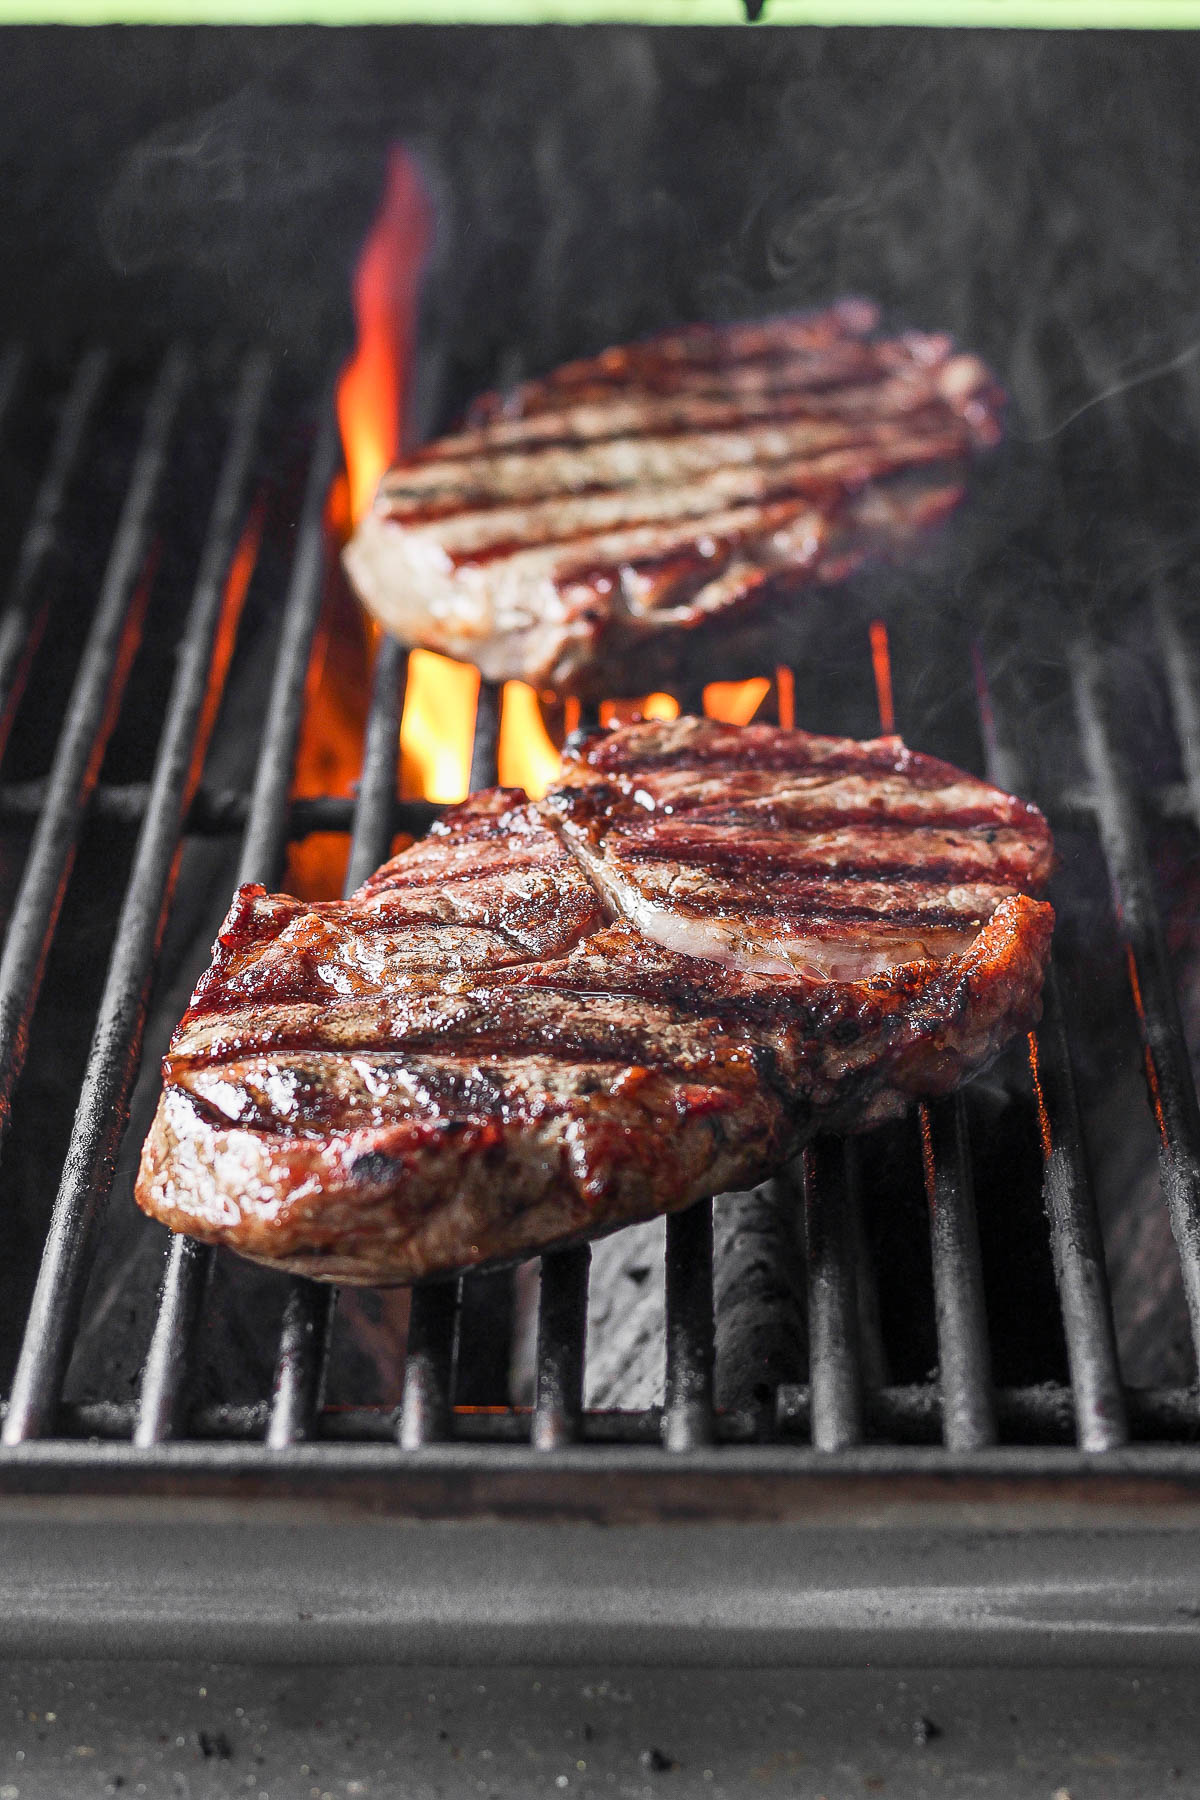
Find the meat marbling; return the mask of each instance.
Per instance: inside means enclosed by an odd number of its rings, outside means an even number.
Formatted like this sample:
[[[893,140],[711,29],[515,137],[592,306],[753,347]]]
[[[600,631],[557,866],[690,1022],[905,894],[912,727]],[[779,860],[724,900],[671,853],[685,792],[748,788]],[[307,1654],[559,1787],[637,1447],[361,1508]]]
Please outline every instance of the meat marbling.
[[[164,1092],[141,1158],[138,1204],[172,1228],[293,1271],[342,1282],[399,1283],[511,1259],[610,1230],[764,1178],[819,1128],[864,1129],[962,1081],[1037,1017],[1053,914],[1041,899],[1053,854],[1048,830],[1038,810],[888,737],[862,743],[761,726],[729,727],[690,717],[583,736],[569,745],[561,783],[538,805],[502,788],[477,794],[383,867],[349,901],[313,904],[242,887],[164,1062]]]

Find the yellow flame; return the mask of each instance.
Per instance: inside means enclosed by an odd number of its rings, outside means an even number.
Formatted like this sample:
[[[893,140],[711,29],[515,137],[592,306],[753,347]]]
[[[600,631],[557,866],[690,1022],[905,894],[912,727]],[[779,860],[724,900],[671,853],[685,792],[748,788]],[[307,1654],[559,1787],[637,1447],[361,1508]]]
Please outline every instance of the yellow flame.
[[[770,689],[770,681],[766,678],[756,678],[742,682],[712,682],[704,688],[704,709],[707,716],[715,721],[737,725],[747,724],[754,716]]]
[[[407,791],[441,804],[462,800],[468,792],[473,733],[480,677],[474,668],[426,650],[414,649],[409,656],[407,685],[401,730],[402,784]]]
[[[502,785],[522,787],[531,798],[540,798],[559,774],[560,757],[546,730],[534,689],[519,681],[508,681],[503,687],[498,749],[499,780]]]
[[[407,385],[412,365],[420,284],[432,231],[430,208],[416,165],[401,146],[390,155],[382,204],[365,244],[354,276],[354,301],[357,330],[357,345],[338,382],[337,407],[346,461],[352,516],[357,521],[368,511],[379,479],[400,448]]]
[[[670,694],[656,692],[636,699],[628,700],[604,701],[600,707],[600,722],[606,726],[620,726],[639,718],[669,721],[679,717],[679,702]]]

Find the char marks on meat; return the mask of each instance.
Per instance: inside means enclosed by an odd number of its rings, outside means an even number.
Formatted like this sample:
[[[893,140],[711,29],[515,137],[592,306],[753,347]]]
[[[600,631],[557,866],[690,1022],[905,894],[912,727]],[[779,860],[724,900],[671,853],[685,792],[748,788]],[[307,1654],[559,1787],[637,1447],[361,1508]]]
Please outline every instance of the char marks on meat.
[[[503,396],[483,396],[460,431],[422,448],[391,469],[345,554],[348,571],[365,604],[399,639],[475,663],[487,677],[598,697],[627,692],[644,677],[644,657],[679,649],[716,621],[743,623],[805,586],[838,583],[869,558],[899,553],[956,506],[970,455],[998,441],[1001,394],[984,365],[940,335],[877,336],[877,311],[862,301],[848,301],[820,314],[739,325],[684,328],[568,366]]]
[[[866,743],[686,718],[585,736],[569,747],[560,784],[536,806],[514,791],[488,790],[445,816],[424,841],[398,854],[346,902],[312,904],[241,888],[164,1064],[164,1091],[141,1161],[138,1203],[172,1228],[294,1271],[350,1283],[403,1282],[528,1255],[762,1180],[819,1128],[862,1129],[958,1084],[1036,1018],[1053,914],[1041,899],[1053,850],[1038,811],[889,737]]]

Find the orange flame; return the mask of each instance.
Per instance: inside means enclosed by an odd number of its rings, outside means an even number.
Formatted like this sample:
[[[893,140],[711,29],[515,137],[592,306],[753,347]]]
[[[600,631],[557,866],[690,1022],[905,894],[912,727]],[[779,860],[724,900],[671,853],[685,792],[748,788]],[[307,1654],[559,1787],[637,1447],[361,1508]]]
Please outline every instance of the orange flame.
[[[881,619],[870,623],[869,634],[881,730],[884,735],[891,735],[895,730],[895,715],[889,639],[886,624]]]
[[[354,277],[354,304],[358,344],[338,383],[337,407],[349,482],[351,512],[356,521],[368,510],[380,478],[401,448],[415,345],[420,285],[433,228],[429,204],[415,163],[405,148],[395,147],[390,156],[380,210],[368,236]]]
[[[600,720],[603,725],[621,725],[638,718],[669,721],[678,717],[680,710],[678,701],[671,694],[656,692],[637,699],[606,701],[600,705]]]
[[[704,688],[704,710],[706,715],[715,721],[737,725],[749,724],[768,694],[771,684],[768,678],[757,678],[740,682],[712,682]]]
[[[432,211],[415,162],[402,146],[391,152],[380,209],[363,250],[353,282],[358,344],[338,384],[337,406],[347,468],[350,516],[358,521],[370,507],[379,479],[403,447],[416,337],[421,280],[432,235]],[[428,651],[414,651],[410,659],[401,734],[401,785],[407,793],[443,802],[461,799],[467,792],[478,680],[475,670]]]
[[[793,670],[785,665],[779,665],[776,670],[777,699],[779,724],[785,729],[792,730],[795,726],[795,683]]]
[[[559,774],[560,754],[547,731],[535,689],[521,682],[510,681],[504,684],[498,745],[498,770],[500,784],[521,787],[533,798],[540,798]]]
[[[471,755],[480,679],[476,668],[418,648],[410,653],[401,734],[401,782],[405,793],[445,804],[462,800],[469,790]]]

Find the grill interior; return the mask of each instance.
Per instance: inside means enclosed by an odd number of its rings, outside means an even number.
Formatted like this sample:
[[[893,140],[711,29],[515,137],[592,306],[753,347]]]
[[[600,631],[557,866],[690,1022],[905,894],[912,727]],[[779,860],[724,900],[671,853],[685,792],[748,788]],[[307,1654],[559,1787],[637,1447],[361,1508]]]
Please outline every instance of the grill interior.
[[[909,743],[978,770],[1044,805],[1059,843],[1057,956],[1040,1031],[965,1092],[859,1141],[818,1141],[797,1169],[748,1195],[724,1196],[602,1250],[570,1249],[526,1270],[426,1286],[403,1298],[350,1296],[247,1268],[143,1221],[130,1200],[137,1150],[155,1097],[157,1062],[237,882],[297,878],[296,845],[341,842],[347,892],[384,858],[396,832],[423,830],[438,809],[397,793],[405,653],[381,641],[355,735],[355,791],[298,791],[296,774],[339,663],[370,649],[335,571],[328,499],[341,462],[328,388],[307,386],[261,353],[170,347],[155,366],[134,366],[92,348],[58,362],[12,347],[0,356],[0,539],[8,597],[0,626],[0,1038],[4,1443],[0,1483],[69,1486],[96,1464],[134,1489],[169,1441],[175,1480],[248,1466],[297,1444],[352,1476],[354,1445],[394,1445],[397,1461],[453,1443],[456,1470],[479,1473],[577,1444],[597,1515],[620,1503],[603,1481],[613,1446],[699,1454],[718,1479],[733,1444],[739,1483],[757,1466],[803,1472],[871,1446],[873,1471],[960,1467],[1003,1444],[1013,1480],[1046,1471],[1056,1445],[1105,1456],[1131,1443],[1200,1472],[1194,1354],[1200,1319],[1200,1127],[1187,1033],[1196,998],[1200,713],[1189,575],[1200,427],[1191,363],[1095,405],[1062,430],[1027,405],[1003,506],[1020,496],[1019,528],[997,532],[988,496],[933,571],[870,575],[844,595],[813,599],[803,656],[776,671],[759,717],[870,736],[889,706]],[[495,780],[500,696],[484,684],[475,725],[471,786]]]

